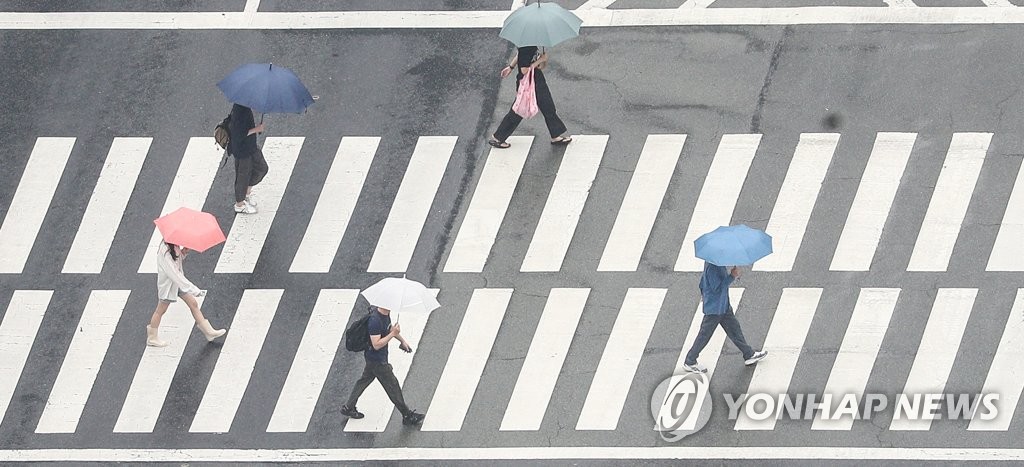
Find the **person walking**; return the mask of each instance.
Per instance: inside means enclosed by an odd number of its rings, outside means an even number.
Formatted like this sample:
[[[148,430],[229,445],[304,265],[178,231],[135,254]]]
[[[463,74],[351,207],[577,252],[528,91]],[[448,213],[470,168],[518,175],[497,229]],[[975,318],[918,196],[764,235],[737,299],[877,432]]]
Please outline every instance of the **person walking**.
[[[405,402],[400,383],[394,374],[392,365],[388,363],[388,345],[393,340],[398,340],[400,344],[400,349],[408,353],[412,351],[412,346],[401,335],[401,329],[399,324],[391,325],[390,310],[384,308],[371,306],[369,319],[367,323],[370,339],[370,344],[364,352],[365,366],[361,377],[357,380],[347,401],[341,408],[342,414],[354,419],[360,419],[365,416],[355,408],[359,398],[365,390],[375,379],[380,382],[386,393],[397,409],[403,414],[403,425],[418,425],[422,423],[424,415],[409,409]]]
[[[708,369],[696,361],[700,353],[708,343],[717,327],[721,326],[729,338],[741,352],[745,365],[753,365],[767,356],[767,350],[754,351],[745,341],[740,324],[735,316],[729,300],[728,290],[731,283],[740,277],[739,267],[719,266],[706,261],[699,285],[702,296],[704,314],[699,331],[691,348],[686,355],[683,367],[687,372],[706,373]]]
[[[181,297],[189,308],[197,325],[209,342],[227,333],[225,329],[214,329],[204,316],[195,297],[205,296],[205,292],[201,290],[186,278],[183,273],[183,261],[189,249],[163,241],[158,248],[157,270],[158,304],[147,327],[147,345],[157,347],[167,346],[168,342],[160,340],[158,330],[163,316],[171,303],[175,302],[177,297]]]
[[[553,145],[566,145],[572,141],[571,136],[566,136],[567,129],[562,120],[558,117],[553,99],[542,71],[548,61],[548,53],[538,53],[538,47],[534,46],[519,47],[516,56],[511,63],[501,70],[502,79],[509,76],[513,70],[518,70],[516,86],[517,91],[524,75],[528,70],[533,70],[533,74],[538,108],[544,117]],[[511,145],[505,140],[512,134],[523,118],[512,109],[504,117],[488,142],[492,146],[496,148],[507,148]]]
[[[257,212],[257,204],[251,193],[253,186],[259,184],[270,169],[257,142],[257,134],[264,132],[264,123],[256,125],[253,112],[250,108],[239,104],[233,104],[231,112],[229,128],[230,136],[228,150],[234,157],[235,163],[235,181],[234,186],[235,202],[234,209],[236,213],[252,214]]]

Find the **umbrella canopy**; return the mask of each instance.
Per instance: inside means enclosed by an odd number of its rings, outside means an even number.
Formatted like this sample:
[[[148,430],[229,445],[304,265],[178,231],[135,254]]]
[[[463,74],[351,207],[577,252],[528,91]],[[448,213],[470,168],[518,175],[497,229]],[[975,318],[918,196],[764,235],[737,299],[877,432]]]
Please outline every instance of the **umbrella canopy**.
[[[571,38],[578,36],[582,20],[571,12],[554,3],[539,3],[523,6],[511,13],[506,19],[498,36],[513,43],[518,47],[531,46],[550,47]]]
[[[403,312],[408,311],[429,312],[440,307],[439,303],[425,286],[420,283],[404,278],[385,278],[361,292],[371,305],[387,309],[393,312]]]
[[[756,261],[772,253],[772,240],[770,236],[761,230],[753,229],[744,225],[737,225],[733,226],[722,226],[695,239],[695,253],[697,257],[719,266],[730,266],[751,265]]]
[[[230,102],[240,104],[262,113],[301,113],[314,102],[312,96],[296,75],[287,68],[266,63],[242,65],[222,80],[217,85]]]
[[[201,252],[225,241],[225,236],[213,215],[205,212],[196,211],[188,208],[182,207],[171,213],[154,220],[165,241],[182,247]]]

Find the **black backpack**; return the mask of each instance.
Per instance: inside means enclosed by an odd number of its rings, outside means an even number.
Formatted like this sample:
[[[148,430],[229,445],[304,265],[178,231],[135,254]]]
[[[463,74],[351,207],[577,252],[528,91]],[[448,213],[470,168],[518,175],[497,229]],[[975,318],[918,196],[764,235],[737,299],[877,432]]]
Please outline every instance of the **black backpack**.
[[[349,325],[345,332],[345,346],[348,351],[359,352],[364,351],[370,348],[370,339],[368,327],[368,321],[375,307],[370,306],[366,315],[355,321]]]

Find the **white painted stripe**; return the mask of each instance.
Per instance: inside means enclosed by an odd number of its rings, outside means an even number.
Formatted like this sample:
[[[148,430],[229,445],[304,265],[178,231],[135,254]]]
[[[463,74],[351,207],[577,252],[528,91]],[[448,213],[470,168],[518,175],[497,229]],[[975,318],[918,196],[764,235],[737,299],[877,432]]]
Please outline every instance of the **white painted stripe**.
[[[867,271],[871,264],[898,188],[916,139],[916,133],[878,133],[870,156],[834,254],[830,269],[848,271]]]
[[[761,134],[725,134],[722,138],[715,156],[710,167],[694,209],[674,270],[697,272],[703,269],[703,260],[696,258],[694,254],[694,241],[700,236],[720,226],[729,225],[732,219],[733,212],[761,138]]]
[[[556,383],[589,295],[590,288],[552,288],[550,293],[503,417],[500,430],[505,431],[536,431],[540,428]]]
[[[253,188],[252,195],[259,202],[257,214],[236,214],[234,221],[228,234],[215,269],[215,273],[252,273],[258,260],[283,197],[304,140],[304,137],[271,137],[266,139],[262,149],[270,170],[260,184]]]
[[[902,395],[939,394],[943,393],[966,328],[977,294],[977,289],[963,288],[939,288]],[[926,417],[915,419],[903,417],[892,419],[889,430],[929,430],[932,420]]]
[[[307,324],[301,341],[268,425],[267,432],[305,432],[307,428],[342,339],[349,316],[341,310],[352,310],[360,291],[356,289],[321,289]]]
[[[702,8],[706,8],[710,6],[716,0],[685,0],[683,4],[678,9]]]
[[[651,288],[630,288],[627,292],[604,349],[576,426],[576,430],[615,430],[638,366],[663,303],[667,290]]]
[[[460,431],[482,374],[498,331],[512,295],[513,289],[476,289],[469,303],[447,362],[437,385],[420,431]]]
[[[499,230],[516,187],[533,141],[533,136],[516,136],[508,139],[511,147],[507,149],[492,148],[488,156],[468,209],[445,265],[444,272],[482,272]]]
[[[75,142],[75,138],[58,138],[44,137],[37,139],[23,173],[0,228],[0,274],[7,273],[20,274],[23,270],[61,178]]]
[[[358,407],[365,417],[361,419],[349,419],[343,429],[347,432],[384,432],[395,410],[394,406],[380,384],[371,384],[359,399]],[[401,325],[402,335],[413,347],[414,352],[410,354],[401,351],[396,343],[389,352],[389,362],[393,368],[393,372],[399,384],[403,385],[409,371],[424,330],[429,317],[428,313],[407,312],[403,314],[394,313],[393,322]],[[436,297],[439,289],[427,289]]]
[[[746,394],[764,393],[774,395],[787,393],[796,366],[822,292],[821,288],[784,288],[782,295],[762,348],[770,352],[770,357],[756,364]],[[764,420],[753,420],[746,415],[745,402],[735,423],[735,430],[774,430],[776,419],[771,417]]]
[[[279,289],[249,289],[244,292],[227,334],[223,337],[224,343],[202,400],[195,415],[189,431],[197,432],[224,433],[229,431],[239,405],[247,387],[271,323],[277,311],[283,290]]]
[[[981,0],[985,5],[989,7],[1015,7],[1015,5],[1008,0]]]
[[[598,267],[598,271],[636,271],[662,203],[686,139],[686,135],[648,135],[630,183],[621,205]]]
[[[223,158],[223,150],[217,145],[212,137],[190,138],[190,139],[159,216],[167,214],[181,207],[186,207],[196,210],[202,210],[216,174]],[[162,238],[154,225],[151,238],[140,262],[139,273],[156,273],[156,248]],[[230,204],[233,199],[223,201]]]
[[[588,0],[578,7],[574,12],[578,14],[583,10],[592,9],[604,9],[613,4],[617,0]]]
[[[913,8],[919,6],[912,0],[882,0],[886,5],[890,7],[901,8]]]
[[[53,290],[15,290],[0,323],[0,353],[4,356],[0,361],[0,422],[2,422],[6,413],[36,337],[39,328],[53,293]]]
[[[937,181],[908,266],[908,271],[942,271],[946,270],[967,211],[992,138],[992,133],[954,133],[943,167]]]
[[[148,137],[128,138],[119,137],[114,139],[85,213],[63,267],[62,273],[100,273],[114,238],[148,152],[152,139]]]
[[[896,305],[900,290],[896,288],[862,288],[860,292],[845,335],[834,363],[823,393],[833,396],[830,413],[834,413],[832,418],[823,418],[823,412],[819,412],[812,424],[812,430],[851,430],[856,416],[838,416],[834,412],[842,397],[852,394],[857,395],[859,400],[866,386]]]
[[[147,346],[137,367],[132,382],[113,431],[117,433],[149,433],[153,432],[170,388],[175,373],[179,365],[186,345],[191,335],[195,322],[187,305],[181,299],[170,305],[162,318],[158,333],[160,338],[169,344],[164,347],[155,347]],[[141,336],[145,333],[145,324],[140,322],[131,329]],[[197,302],[201,307],[205,297],[196,297]]]
[[[1024,288],[1018,289],[1015,300],[1008,318],[982,390],[982,394],[997,394],[999,398],[996,404],[999,410],[994,418],[986,420],[981,417],[987,411],[980,409],[976,411],[968,427],[969,431],[1008,431],[1024,386],[1024,351]]]
[[[387,219],[368,267],[368,272],[405,272],[411,259],[457,140],[456,136],[420,136]]]
[[[766,231],[772,238],[773,253],[755,264],[752,270],[767,271],[788,271],[792,269],[823,182],[841,135],[832,133],[805,133],[801,135],[771,215]]]
[[[36,428],[36,433],[75,433],[82,412],[91,392],[113,334],[131,292],[130,290],[93,290],[78,324],[74,329],[75,333]]]
[[[379,144],[380,137],[344,137],[342,139],[301,242],[289,270],[292,273],[325,273],[329,272],[355,208],[369,169]]]
[[[260,0],[246,0],[246,2],[243,10],[244,12],[255,13],[259,10]]]
[[[555,272],[560,270],[566,253],[576,230],[578,222],[600,164],[608,138],[608,135],[576,135],[572,144],[567,146],[532,240],[521,267],[521,272]]]
[[[1024,236],[1024,163],[1019,168],[1016,180],[1006,205],[1005,211],[996,237],[986,269],[988,271],[1013,271],[1017,272],[1024,271],[1024,244],[1021,240]]]

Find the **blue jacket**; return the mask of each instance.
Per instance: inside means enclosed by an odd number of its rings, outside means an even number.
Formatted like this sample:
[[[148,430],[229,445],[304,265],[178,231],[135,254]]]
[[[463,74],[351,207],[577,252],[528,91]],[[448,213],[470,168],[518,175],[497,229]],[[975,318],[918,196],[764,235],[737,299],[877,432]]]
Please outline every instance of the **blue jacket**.
[[[699,287],[702,294],[703,306],[703,313],[712,315],[723,314],[730,308],[728,289],[734,279],[725,266],[719,266],[706,262],[700,281]]]

